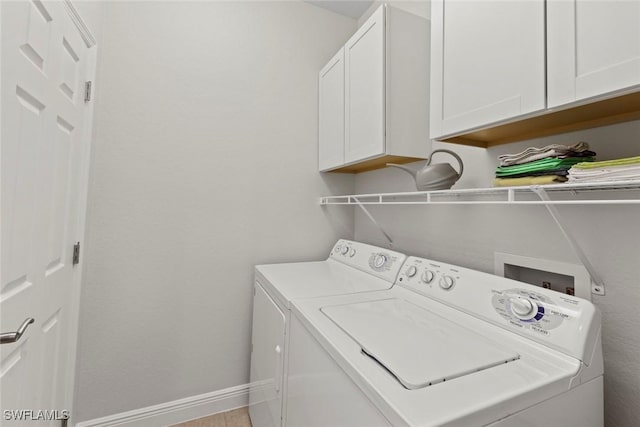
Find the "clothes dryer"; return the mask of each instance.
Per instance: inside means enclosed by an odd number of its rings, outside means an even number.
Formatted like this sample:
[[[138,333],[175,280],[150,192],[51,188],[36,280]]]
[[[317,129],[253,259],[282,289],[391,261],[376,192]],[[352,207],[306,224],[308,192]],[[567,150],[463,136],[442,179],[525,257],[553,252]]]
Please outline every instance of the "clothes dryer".
[[[353,241],[339,240],[331,250],[328,258],[323,261],[259,265],[255,267],[255,286],[254,291],[249,411],[253,427],[266,427],[281,426],[285,424],[284,417],[287,369],[290,308],[293,300],[314,298],[322,296],[356,293],[389,289],[393,284],[406,257],[401,253]]]

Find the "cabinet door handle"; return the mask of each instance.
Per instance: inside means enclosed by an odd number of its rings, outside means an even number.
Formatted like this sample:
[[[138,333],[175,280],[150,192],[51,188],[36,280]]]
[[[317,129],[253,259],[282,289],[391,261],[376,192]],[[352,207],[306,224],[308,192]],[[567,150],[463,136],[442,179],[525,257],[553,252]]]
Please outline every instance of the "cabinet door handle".
[[[0,344],[8,344],[13,343],[18,341],[24,333],[30,324],[34,323],[35,319],[33,318],[27,318],[21,325],[16,332],[2,333],[0,335]]]

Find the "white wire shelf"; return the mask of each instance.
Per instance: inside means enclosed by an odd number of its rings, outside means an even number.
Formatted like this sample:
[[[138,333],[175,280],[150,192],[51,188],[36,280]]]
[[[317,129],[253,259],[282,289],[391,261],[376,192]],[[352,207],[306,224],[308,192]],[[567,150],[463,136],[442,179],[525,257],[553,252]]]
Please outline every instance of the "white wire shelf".
[[[507,204],[528,205],[587,205],[604,204],[608,205],[627,204],[640,204],[640,181],[624,181],[593,183],[568,183],[532,186],[507,187],[411,192],[324,196],[320,198],[320,205],[422,205],[437,204],[460,205],[470,204],[501,205]],[[548,195],[548,200],[543,200],[538,195],[541,190]]]

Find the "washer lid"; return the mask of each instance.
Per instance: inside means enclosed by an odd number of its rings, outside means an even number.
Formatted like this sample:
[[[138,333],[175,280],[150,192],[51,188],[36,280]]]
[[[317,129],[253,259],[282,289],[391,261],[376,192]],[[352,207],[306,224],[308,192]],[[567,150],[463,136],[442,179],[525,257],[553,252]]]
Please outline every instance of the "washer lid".
[[[374,359],[387,370],[407,389],[419,389],[519,359],[518,353],[505,348],[469,329],[458,324],[403,299],[394,298],[360,303],[322,307],[321,311],[354,340],[359,344],[363,352]]]

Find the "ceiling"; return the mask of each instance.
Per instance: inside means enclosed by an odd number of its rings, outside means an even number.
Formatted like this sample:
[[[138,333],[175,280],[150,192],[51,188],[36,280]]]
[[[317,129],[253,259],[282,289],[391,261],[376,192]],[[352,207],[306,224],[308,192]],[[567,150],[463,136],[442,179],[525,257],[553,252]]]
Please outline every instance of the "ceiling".
[[[314,5],[334,12],[343,15],[356,19],[360,18],[365,11],[373,4],[373,0],[303,0],[306,2]]]

